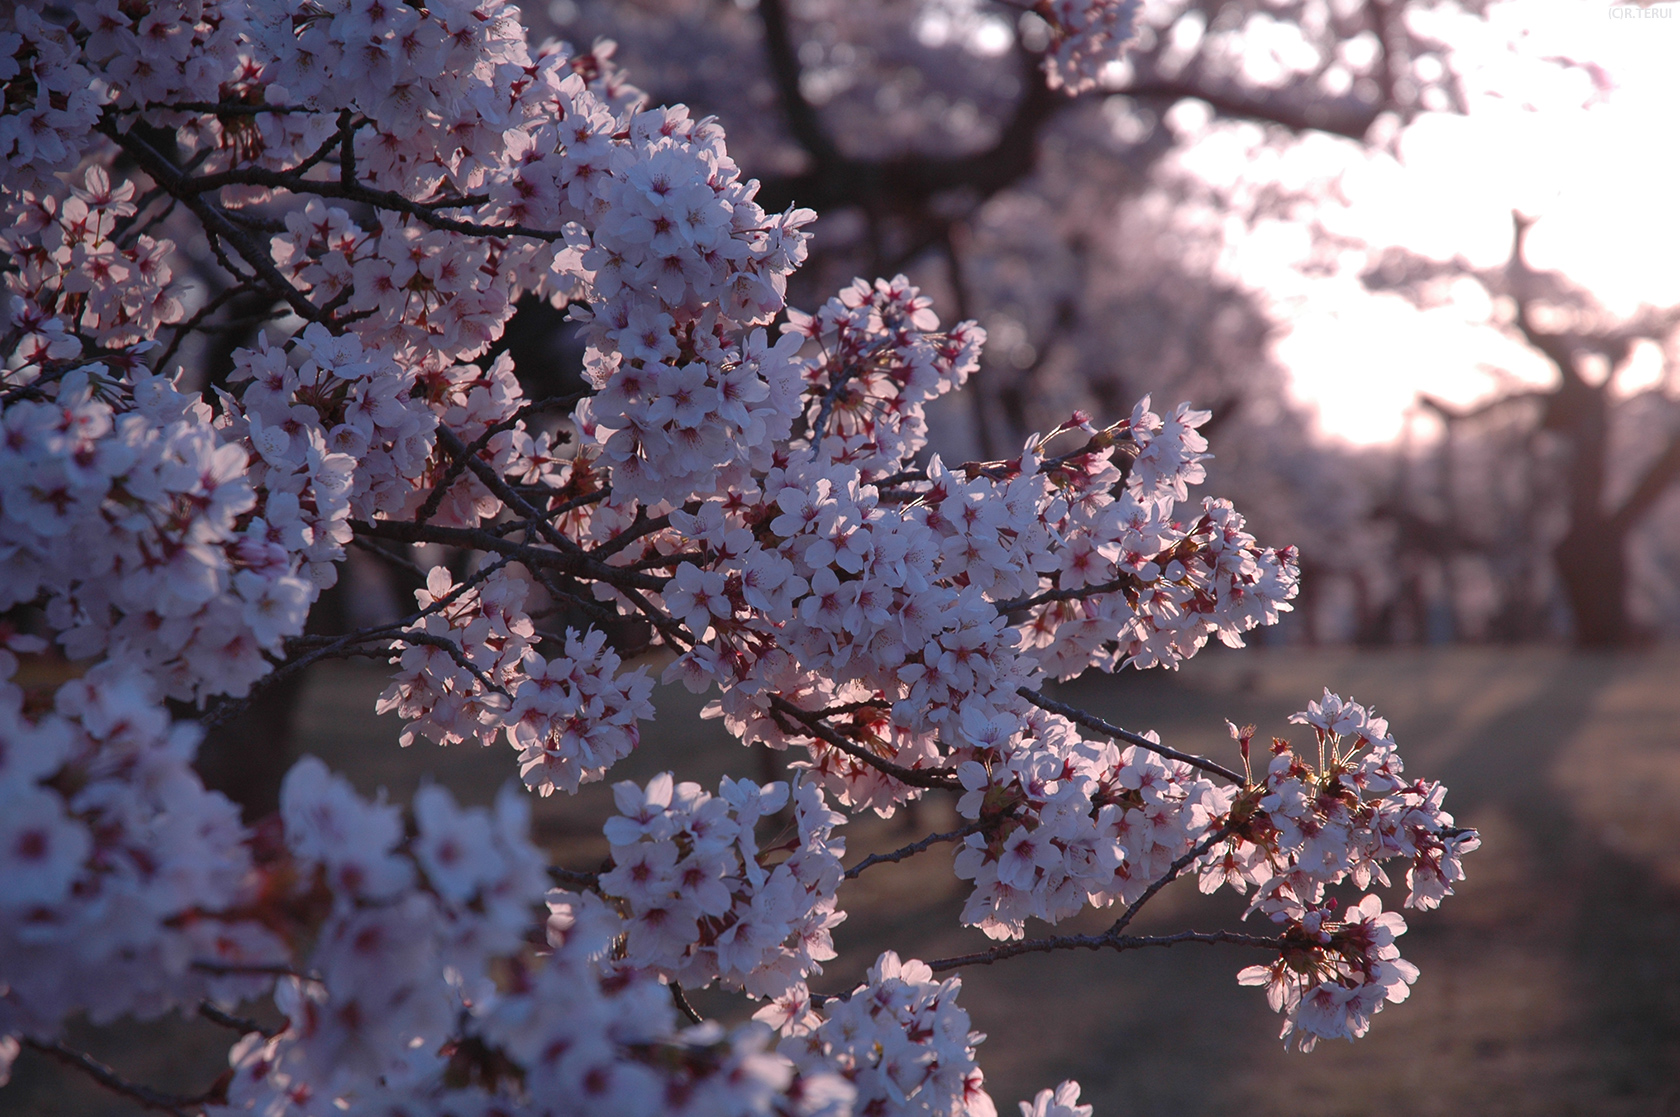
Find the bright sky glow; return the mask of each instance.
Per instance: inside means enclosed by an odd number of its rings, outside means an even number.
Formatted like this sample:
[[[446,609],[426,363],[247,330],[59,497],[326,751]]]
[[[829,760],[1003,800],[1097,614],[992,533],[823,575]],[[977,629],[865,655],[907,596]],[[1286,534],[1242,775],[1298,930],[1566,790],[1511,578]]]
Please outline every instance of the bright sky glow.
[[[1494,9],[1488,22],[1459,18],[1427,29],[1457,47],[1471,102],[1470,116],[1427,115],[1399,136],[1398,157],[1361,155],[1353,144],[1310,138],[1283,154],[1255,146],[1260,132],[1243,126],[1215,126],[1180,160],[1184,170],[1219,185],[1281,183],[1301,186],[1338,177],[1347,205],[1321,204],[1309,214],[1331,232],[1377,246],[1402,245],[1435,258],[1462,256],[1477,266],[1498,264],[1509,253],[1512,208],[1540,219],[1530,237],[1530,263],[1565,272],[1616,311],[1680,303],[1680,210],[1674,188],[1680,169],[1680,4],[1668,18],[1613,18],[1603,0],[1523,0]],[[1279,219],[1249,229],[1231,217],[1223,268],[1249,286],[1266,293],[1286,331],[1276,347],[1300,399],[1316,408],[1323,433],[1357,443],[1388,442],[1401,431],[1409,405],[1424,391],[1461,403],[1487,396],[1495,385],[1485,366],[1497,366],[1525,378],[1549,380],[1545,363],[1486,324],[1490,306],[1472,283],[1451,306],[1421,312],[1395,296],[1368,294],[1357,281],[1364,256],[1347,252],[1326,275],[1301,272],[1311,244],[1305,225]],[[1557,55],[1602,67],[1616,87],[1599,95],[1586,71],[1546,64]],[[1660,354],[1643,353],[1624,385],[1649,384],[1661,377]],[[1194,128],[1194,117],[1173,124]]]

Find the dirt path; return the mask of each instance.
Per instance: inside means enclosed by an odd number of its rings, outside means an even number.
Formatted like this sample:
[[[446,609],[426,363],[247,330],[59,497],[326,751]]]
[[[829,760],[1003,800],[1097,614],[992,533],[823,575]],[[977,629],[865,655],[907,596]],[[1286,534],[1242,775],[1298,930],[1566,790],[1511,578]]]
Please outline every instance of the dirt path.
[[[1443,779],[1457,821],[1480,828],[1486,844],[1466,862],[1470,880],[1441,911],[1413,919],[1402,949],[1424,971],[1409,1001],[1384,1011],[1358,1045],[1323,1045],[1309,1056],[1284,1052],[1262,995],[1233,981],[1247,959],[1230,951],[1189,946],[1162,952],[1029,958],[965,974],[964,1002],[988,1040],[980,1052],[999,1111],[1066,1076],[1079,1078],[1100,1115],[1451,1115],[1680,1115],[1680,649],[1633,657],[1580,657],[1549,650],[1451,649],[1376,653],[1269,651],[1206,654],[1181,672],[1081,681],[1063,695],[1133,729],[1156,728],[1171,745],[1221,755],[1232,750],[1224,718],[1288,736],[1284,719],[1327,685],[1388,715],[1410,772]],[[302,712],[301,747],[351,771],[359,785],[405,799],[422,778],[438,779],[467,801],[486,802],[513,768],[507,751],[395,747],[395,724],[371,715],[378,673],[356,671],[313,679]],[[814,984],[826,991],[849,987],[881,948],[926,958],[974,949],[986,940],[955,923],[963,892],[941,850],[901,864],[877,867],[841,895],[851,918],[837,933],[843,962]],[[666,767],[706,784],[742,757],[714,723],[698,720],[699,701],[681,691],[661,695],[661,719],[614,777],[642,779]],[[76,1029],[73,1038],[138,1078],[168,1087],[200,1086],[216,1074],[222,1035],[197,1022],[171,1027],[168,1042],[137,1047],[129,1029]],[[126,1114],[131,1111],[25,1055],[15,1084],[0,1093],[0,1114]],[[539,835],[568,865],[589,866],[606,851],[597,827],[611,809],[607,789],[596,786],[575,801],[538,802]],[[1135,926],[1141,931],[1234,925],[1241,904],[1184,885],[1165,892]],[[898,820],[850,826],[852,857],[903,843],[912,833]],[[917,836],[948,822],[949,804],[929,803],[919,811]],[[701,1010],[726,1016],[740,1010],[731,997],[704,996]],[[1097,929],[1113,917],[1098,913],[1061,929]]]

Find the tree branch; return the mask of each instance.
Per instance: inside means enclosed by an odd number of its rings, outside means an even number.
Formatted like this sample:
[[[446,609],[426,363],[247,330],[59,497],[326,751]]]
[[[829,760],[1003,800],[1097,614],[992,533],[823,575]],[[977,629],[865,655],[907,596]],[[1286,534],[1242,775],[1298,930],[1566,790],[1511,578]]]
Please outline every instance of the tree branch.
[[[528,566],[540,566],[589,580],[600,581],[621,589],[636,589],[660,592],[667,583],[667,579],[629,571],[597,561],[588,554],[562,553],[546,548],[509,540],[483,528],[461,528],[394,520],[352,521],[351,526],[357,533],[404,543],[430,542],[491,552],[520,562]]]
[[[982,829],[986,822],[977,821],[953,831],[932,834],[918,841],[886,853],[870,855],[844,873],[844,879],[855,879],[864,871],[874,865],[882,863],[896,863],[926,850],[935,844],[960,840]]]
[[[205,1019],[224,1027],[246,1034],[256,1032],[261,1034],[266,1038],[271,1038],[286,1029],[284,1024],[278,1027],[263,1025],[254,1020],[230,1014],[208,1001],[202,1001],[198,1007],[198,1014]]]
[[[758,10],[764,33],[764,44],[783,117],[793,137],[814,161],[820,172],[844,161],[822,123],[816,109],[805,96],[800,86],[800,64],[785,3],[781,0],[760,0]]]
[[[1623,534],[1636,526],[1652,509],[1680,477],[1680,435],[1676,435],[1641,475],[1634,488],[1609,518],[1611,531]]]
[[[1024,93],[992,147],[968,155],[935,157],[911,154],[882,159],[859,159],[837,151],[827,159],[812,158],[819,165],[793,176],[764,178],[757,199],[771,213],[795,204],[822,210],[854,205],[873,211],[916,211],[935,196],[956,190],[973,190],[983,201],[1030,175],[1037,165],[1037,136],[1043,124],[1074,99],[1049,90],[1036,71],[1037,58],[1021,52]]]
[[[1036,706],[1061,716],[1077,724],[1171,759],[1185,763],[1211,774],[1220,776],[1240,786],[1246,782],[1243,776],[1213,761],[1164,746],[1143,736],[1115,725],[1077,708],[1048,698],[1026,687],[1020,687],[1017,692]]]
[[[1269,937],[1226,931],[1203,932],[1187,931],[1162,936],[1128,936],[1110,932],[1094,935],[1055,936],[1009,943],[984,951],[927,962],[935,973],[975,965],[985,965],[1022,955],[1076,949],[1125,951],[1150,947],[1169,947],[1183,943],[1228,944],[1281,951],[1286,946],[1282,937]]]
[[[1246,97],[1233,93],[1207,88],[1188,81],[1155,78],[1110,91],[1141,100],[1176,102],[1183,100],[1199,100],[1205,103],[1220,117],[1276,125],[1294,133],[1320,132],[1361,141],[1388,105],[1365,102],[1337,117],[1327,103],[1315,101],[1298,106]]]
[[[1184,869],[1218,843],[1229,836],[1231,827],[1227,824],[1218,829],[1173,862],[1165,873],[1148,887],[1143,894],[1126,909],[1107,933],[1114,935],[1120,934],[1146,904],[1167,885],[1178,878]]]
[[[201,1111],[208,1097],[167,1094],[128,1080],[107,1065],[58,1041],[45,1041],[26,1036],[21,1041],[23,1045],[82,1072],[107,1089],[127,1098],[144,1108],[184,1117]]]
[[[267,253],[254,243],[246,232],[228,218],[219,207],[209,203],[190,185],[185,175],[133,130],[121,132],[107,119],[99,125],[99,130],[131,156],[153,180],[188,207],[200,220],[212,237],[227,240],[266,283],[274,294],[284,299],[299,316],[310,322],[323,321],[327,316],[282,275]]]
[[[1102,594],[1142,588],[1142,583],[1135,575],[1125,574],[1109,582],[1068,589],[1046,590],[1032,596],[996,603],[999,614],[1006,614],[1019,609],[1028,609],[1047,603],[1086,598]]]
[[[805,727],[805,735],[815,737],[848,755],[909,786],[931,789],[957,790],[961,787],[954,771],[946,769],[916,769],[905,767],[883,758],[844,737],[815,714],[803,710],[778,695],[771,695],[771,705],[775,711]],[[789,728],[784,721],[783,729]]]

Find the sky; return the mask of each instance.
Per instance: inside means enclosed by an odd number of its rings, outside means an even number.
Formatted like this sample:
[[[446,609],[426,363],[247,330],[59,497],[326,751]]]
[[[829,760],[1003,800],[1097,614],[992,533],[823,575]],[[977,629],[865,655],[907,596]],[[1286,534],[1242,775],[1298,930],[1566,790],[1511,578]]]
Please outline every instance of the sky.
[[[1680,3],[1668,5],[1667,18],[1616,16],[1604,0],[1522,0],[1496,7],[1483,22],[1461,16],[1428,29],[1454,45],[1471,104],[1468,115],[1426,114],[1400,132],[1393,156],[1320,136],[1280,154],[1258,147],[1259,131],[1245,126],[1212,126],[1182,158],[1185,171],[1216,182],[1337,180],[1345,203],[1317,206],[1313,215],[1330,232],[1374,245],[1402,245],[1440,260],[1460,255],[1476,265],[1496,265],[1509,254],[1513,208],[1538,219],[1530,235],[1528,259],[1536,268],[1561,270],[1617,311],[1680,303]],[[1383,443],[1399,436],[1420,391],[1465,404],[1490,395],[1496,382],[1483,368],[1492,365],[1524,379],[1548,379],[1544,361],[1486,324],[1492,308],[1470,283],[1449,306],[1421,312],[1394,295],[1371,295],[1357,282],[1363,255],[1346,252],[1329,274],[1305,274],[1299,266],[1312,247],[1305,225],[1277,221],[1228,231],[1222,269],[1269,299],[1284,328],[1275,347],[1299,399],[1314,410],[1323,434],[1357,444]],[[1661,358],[1652,346],[1621,379],[1624,389],[1648,386],[1661,378]],[[1615,87],[1601,92],[1586,71],[1545,61],[1559,56],[1598,66]]]

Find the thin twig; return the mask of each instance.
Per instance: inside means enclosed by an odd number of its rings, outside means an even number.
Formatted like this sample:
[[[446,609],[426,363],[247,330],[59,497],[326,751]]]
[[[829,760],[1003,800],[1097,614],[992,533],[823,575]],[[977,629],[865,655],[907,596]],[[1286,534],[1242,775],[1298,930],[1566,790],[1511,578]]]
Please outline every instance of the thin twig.
[[[291,977],[320,984],[324,980],[318,975],[301,972],[288,963],[252,963],[226,962],[210,959],[201,959],[190,962],[190,968],[196,971],[216,975]]]
[[[438,230],[498,239],[518,236],[549,242],[564,240],[568,235],[565,230],[542,229],[522,224],[486,224],[443,217],[436,212],[441,209],[456,209],[475,204],[474,198],[450,198],[428,203],[414,201],[395,191],[375,189],[342,177],[337,180],[305,179],[295,173],[256,167],[247,167],[189,179],[181,185],[194,196],[235,184],[285,190],[295,194],[347,200],[404,213]],[[335,132],[334,143],[340,142]]]
[[[198,1007],[198,1014],[205,1019],[224,1027],[246,1034],[254,1032],[262,1034],[266,1038],[271,1038],[285,1029],[285,1025],[277,1026],[267,1026],[251,1019],[230,1014],[208,1001],[202,1001]]]
[[[1229,836],[1231,828],[1228,822],[1172,863],[1164,874],[1155,881],[1130,905],[1110,928],[1108,934],[1119,935],[1136,915],[1159,891],[1178,877],[1184,869],[1218,843]]]
[[[1059,715],[1082,726],[1224,778],[1240,786],[1246,782],[1243,776],[1213,761],[1162,745],[1143,736],[1115,725],[1075,707],[1047,698],[1040,693],[1023,686],[1016,692],[1042,709]]]
[[[188,333],[201,327],[207,318],[238,295],[259,290],[252,285],[241,283],[225,288],[185,321],[169,327],[175,331],[170,344],[153,366],[161,370],[166,366],[178,350]]]
[[[1031,596],[995,603],[995,607],[1001,615],[1020,609],[1032,608],[1047,603],[1085,598],[1124,590],[1128,588],[1142,588],[1142,582],[1134,575],[1128,573],[1106,583],[1067,589],[1051,589]]]
[[[598,887],[599,873],[566,869],[558,866],[550,866],[547,871],[550,878],[557,884],[573,886],[590,890],[594,890]]]
[[[97,129],[129,154],[153,180],[183,202],[201,220],[214,246],[216,238],[226,239],[267,284],[272,292],[283,298],[300,317],[312,322],[322,321],[324,314],[308,298],[284,277],[269,255],[218,207],[207,202],[191,185],[189,178],[136,132],[121,132],[108,118]],[[243,282],[251,278],[225,264]]]
[[[478,459],[454,431],[446,426],[438,426],[437,441],[453,454],[465,461],[466,465],[486,486],[494,495],[518,515],[535,525],[542,537],[560,552],[581,555],[582,549],[577,542],[566,536],[547,521],[543,514],[509,486],[505,479],[488,464]]]
[[[482,669],[467,658],[460,644],[445,637],[417,632],[404,632],[401,636],[393,638],[393,642],[434,647],[445,652],[458,666],[467,671],[485,688],[510,699],[512,695],[502,686],[487,676]]]
[[[356,536],[351,541],[352,545],[375,555],[394,566],[419,577],[423,583],[430,572],[405,556],[364,537]]]
[[[950,832],[932,834],[916,842],[886,853],[870,855],[844,873],[844,879],[855,879],[865,870],[876,864],[902,861],[939,843],[960,840],[982,829],[985,823],[977,821]]]
[[[267,105],[255,105],[242,102],[221,102],[189,101],[185,102],[149,102],[145,105],[114,111],[123,112],[181,112],[227,116],[270,114],[321,114],[331,111],[301,106]]]
[[[778,695],[772,695],[770,700],[773,710],[804,727],[805,735],[815,737],[848,755],[909,786],[931,789],[955,790],[961,787],[954,770],[945,769],[913,769],[895,763],[877,755],[844,737],[820,718],[794,705]],[[784,720],[783,729],[788,728]]]
[[[1058,936],[1007,943],[985,951],[932,961],[927,964],[935,973],[972,965],[985,965],[1026,954],[1045,953],[1069,949],[1111,950],[1122,951],[1151,947],[1170,947],[1181,943],[1228,944],[1281,951],[1286,945],[1281,937],[1269,937],[1226,931],[1204,932],[1189,931],[1157,936],[1126,936],[1109,931],[1101,934]]]
[[[128,1080],[107,1065],[58,1041],[45,1041],[26,1036],[21,1041],[23,1045],[49,1056],[86,1074],[106,1089],[126,1097],[144,1108],[169,1113],[181,1117],[201,1111],[206,1098],[168,1094]]]
[[[493,531],[480,528],[463,528],[396,520],[351,521],[351,528],[358,533],[403,543],[431,542],[489,552],[522,563],[530,568],[543,567],[588,580],[600,581],[620,589],[631,588],[660,592],[670,580],[619,568],[597,561],[589,554],[573,550],[564,552],[509,540]]]

